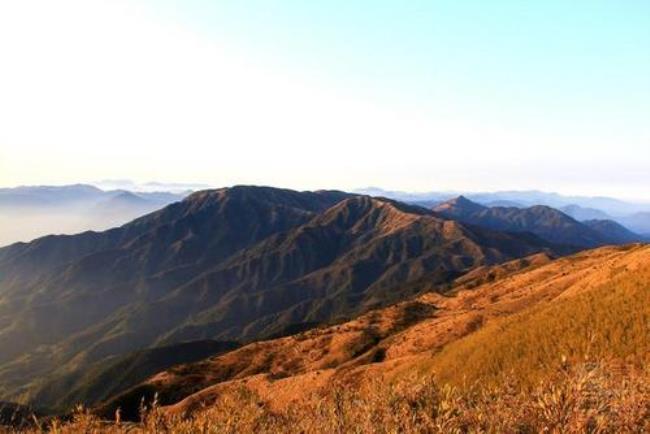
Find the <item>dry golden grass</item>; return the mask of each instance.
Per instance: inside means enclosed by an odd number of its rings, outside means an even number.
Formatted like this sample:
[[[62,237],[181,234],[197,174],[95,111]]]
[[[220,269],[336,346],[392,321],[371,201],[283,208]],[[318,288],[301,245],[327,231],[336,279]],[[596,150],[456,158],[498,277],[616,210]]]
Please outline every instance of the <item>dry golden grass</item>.
[[[608,263],[596,272],[612,276],[586,288],[576,287],[550,302],[542,302],[520,313],[493,321],[478,331],[445,347],[431,362],[440,380],[458,385],[465,381],[497,382],[502,375],[514,376],[532,384],[550,372],[558,369],[562,357],[574,364],[587,357],[614,357],[642,364],[650,363],[650,267],[630,261],[618,263]]]
[[[42,430],[50,432],[262,432],[317,433],[478,432],[495,433],[580,432],[591,433],[650,432],[650,374],[647,367],[650,353],[650,246],[607,247],[551,262],[543,256],[530,261],[531,268],[520,269],[527,264],[514,263],[482,270],[461,280],[452,295],[428,294],[414,300],[370,313],[350,322],[307,332],[295,336],[252,344],[206,361],[176,368],[151,378],[144,385],[164,393],[184,391],[147,411],[141,423],[105,422],[84,411],[79,411],[72,422],[42,424]],[[106,415],[112,415],[115,407],[107,407]]]
[[[477,385],[465,390],[437,386],[432,377],[412,377],[395,384],[376,379],[353,391],[340,387],[331,388],[327,394],[316,396],[302,403],[295,403],[282,412],[273,411],[251,391],[243,388],[223,395],[211,406],[201,410],[186,418],[172,417],[155,405],[149,409],[143,409],[143,419],[140,423],[106,422],[80,409],[70,422],[51,421],[24,431],[28,433],[260,433],[528,433],[644,433],[650,431],[650,376],[648,370],[613,369],[607,364],[586,363],[575,369],[562,368],[530,390],[513,381],[490,387]]]
[[[649,306],[646,282],[650,282],[650,247],[637,245],[628,247],[607,247],[552,261],[542,256],[482,269],[460,279],[453,293],[445,296],[433,293],[384,309],[374,311],[347,323],[313,330],[289,337],[251,344],[234,351],[198,363],[177,367],[150,378],[141,389],[133,389],[127,397],[120,397],[98,410],[109,418],[117,407],[122,407],[126,418],[137,414],[137,403],[144,390],[158,392],[163,411],[180,416],[189,414],[202,405],[210,405],[224,394],[243,387],[254,393],[273,410],[280,410],[315,393],[327,392],[337,383],[352,387],[376,375],[398,380],[415,372],[430,375],[436,371],[442,380],[461,386],[465,379],[470,382],[495,383],[500,375],[513,373],[530,386],[547,373],[558,369],[563,354],[571,362],[579,363],[588,352],[606,359],[630,357],[640,364],[649,354],[647,319]]]

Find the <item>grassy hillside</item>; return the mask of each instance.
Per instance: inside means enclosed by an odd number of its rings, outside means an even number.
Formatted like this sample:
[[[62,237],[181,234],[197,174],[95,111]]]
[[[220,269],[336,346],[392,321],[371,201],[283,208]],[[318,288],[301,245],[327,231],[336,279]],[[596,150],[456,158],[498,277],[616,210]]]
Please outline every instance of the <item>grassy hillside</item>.
[[[564,363],[576,363],[586,358],[607,359],[615,358],[642,363],[650,361],[650,264],[629,263],[620,265],[618,269],[608,269],[603,265],[602,274],[613,276],[592,288],[586,286],[576,294],[569,293],[551,302],[542,303],[513,316],[496,320],[475,333],[449,345],[433,360],[432,366],[437,373],[439,380],[456,384],[467,382],[496,383],[505,375],[520,379],[532,385],[550,372],[554,372]]]
[[[555,260],[541,254],[492,267],[480,267],[457,280],[448,294],[429,293],[387,308],[375,310],[349,322],[244,346],[236,350],[161,372],[89,413],[81,412],[59,432],[93,431],[104,432],[263,432],[558,432],[648,432],[650,420],[649,330],[650,318],[650,245],[602,248]],[[149,409],[144,419],[138,423],[144,395]],[[94,415],[120,419],[120,423],[103,422]]]
[[[333,387],[343,384],[353,388],[377,377],[395,381],[419,373],[429,376],[438,371],[437,383],[483,380],[484,385],[496,384],[502,374],[518,369],[510,378],[518,377],[521,386],[534,384],[548,373],[558,371],[564,354],[567,363],[583,363],[585,353],[602,360],[623,359],[640,363],[647,354],[647,293],[644,286],[650,267],[650,247],[638,245],[627,247],[607,247],[556,260],[540,255],[491,267],[481,267],[456,280],[453,289],[446,295],[430,293],[384,309],[378,309],[349,322],[245,346],[235,351],[161,373],[108,402],[100,411],[108,417],[121,407],[126,418],[135,416],[141,395],[152,396],[157,392],[159,401],[170,413],[187,414],[204,405],[210,405],[223,394],[242,387],[257,394],[274,408],[282,409],[313,394],[326,393]]]
[[[372,381],[357,389],[336,385],[322,395],[314,396],[293,404],[283,411],[273,410],[257,393],[242,388],[224,393],[211,405],[200,409],[188,417],[170,415],[158,405],[143,408],[143,417],[140,423],[123,422],[118,411],[113,421],[103,421],[82,408],[68,421],[46,420],[20,431],[27,434],[48,432],[53,434],[92,433],[270,433],[435,433],[446,434],[475,433],[646,433],[650,428],[650,406],[647,399],[650,394],[650,370],[613,372],[605,366],[583,366],[554,373],[550,378],[530,390],[513,387],[512,383],[493,388],[479,388],[461,390],[438,386],[431,378],[410,378],[398,383],[386,383],[378,380]]]

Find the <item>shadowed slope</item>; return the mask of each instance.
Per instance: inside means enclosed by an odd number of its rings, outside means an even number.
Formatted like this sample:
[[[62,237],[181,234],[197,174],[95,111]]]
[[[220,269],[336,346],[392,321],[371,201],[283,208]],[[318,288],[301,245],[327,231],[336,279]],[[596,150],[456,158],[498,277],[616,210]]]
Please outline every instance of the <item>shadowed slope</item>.
[[[618,223],[611,220],[587,220],[583,222],[583,224],[595,230],[606,240],[612,244],[629,243],[640,241],[642,237],[626,228]]]
[[[124,408],[144,395],[151,396],[156,391],[164,404],[175,404],[166,409],[172,413],[186,413],[212,402],[225,392],[244,386],[256,392],[273,407],[281,408],[315,393],[324,393],[335,384],[354,385],[377,377],[398,378],[410,373],[435,371],[446,381],[460,381],[467,374],[471,380],[482,380],[505,374],[514,367],[524,383],[534,381],[557,367],[563,354],[576,361],[588,353],[603,358],[621,358],[642,363],[650,353],[647,324],[650,319],[647,285],[650,271],[650,247],[633,246],[629,248],[604,248],[553,261],[540,255],[498,266],[481,268],[457,280],[453,296],[443,296],[433,293],[387,308],[370,312],[353,321],[280,339],[256,343],[202,362],[179,367],[152,377],[146,382],[106,404],[99,412],[110,415],[118,405]]]
[[[66,376],[57,377],[45,381],[34,398],[34,402],[59,402],[68,404],[60,408],[48,408],[49,411],[65,411],[68,406],[78,403],[92,403],[101,401],[120,393],[156,373],[170,368],[175,365],[195,362],[217,354],[232,350],[238,346],[232,342],[204,341],[197,341],[138,351],[124,356],[116,356],[91,365],[85,369]]]

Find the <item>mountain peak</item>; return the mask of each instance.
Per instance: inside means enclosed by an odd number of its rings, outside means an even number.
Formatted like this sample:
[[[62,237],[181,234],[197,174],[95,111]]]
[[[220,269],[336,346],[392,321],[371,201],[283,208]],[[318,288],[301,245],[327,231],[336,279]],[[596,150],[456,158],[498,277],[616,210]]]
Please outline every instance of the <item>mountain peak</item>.
[[[461,195],[457,197],[449,200],[440,204],[433,209],[433,211],[444,214],[453,215],[471,213],[477,212],[485,209],[485,207],[468,199],[465,196]]]

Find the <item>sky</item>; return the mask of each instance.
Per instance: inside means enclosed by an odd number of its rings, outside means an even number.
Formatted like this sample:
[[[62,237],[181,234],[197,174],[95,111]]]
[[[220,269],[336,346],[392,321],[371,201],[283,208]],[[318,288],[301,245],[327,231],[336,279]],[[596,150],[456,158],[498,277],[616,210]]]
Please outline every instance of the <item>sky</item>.
[[[650,200],[650,4],[647,0],[505,1],[354,1],[56,0],[0,0],[0,186],[89,182],[106,179],[203,183],[212,185],[263,184],[301,189],[378,187],[412,191],[482,191],[528,189]]]

